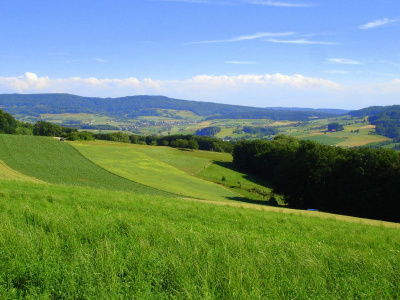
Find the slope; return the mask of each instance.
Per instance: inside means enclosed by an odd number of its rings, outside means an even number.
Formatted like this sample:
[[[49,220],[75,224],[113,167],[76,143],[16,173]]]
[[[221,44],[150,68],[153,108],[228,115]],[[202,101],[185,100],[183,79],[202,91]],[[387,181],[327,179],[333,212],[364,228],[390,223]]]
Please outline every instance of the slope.
[[[0,135],[0,159],[12,169],[21,173],[50,183],[80,186],[87,186],[106,189],[128,191],[137,193],[154,194],[161,194],[166,195],[166,193],[128,180],[111,173],[99,167],[85,158],[77,151],[67,143],[60,142],[52,138],[30,136]]]
[[[312,217],[261,211],[170,198],[78,187],[48,185],[0,180],[0,299],[253,299],[396,299],[400,292],[400,258],[399,254],[400,242],[399,229],[365,225]]]
[[[71,144],[83,154],[87,158],[107,170],[131,180],[159,189],[184,196],[202,199],[207,199],[224,200],[237,197],[236,194],[218,185],[189,175],[183,171],[168,164],[152,156],[147,155],[144,151],[137,150],[140,146],[122,143],[99,141],[94,142],[72,142]]]

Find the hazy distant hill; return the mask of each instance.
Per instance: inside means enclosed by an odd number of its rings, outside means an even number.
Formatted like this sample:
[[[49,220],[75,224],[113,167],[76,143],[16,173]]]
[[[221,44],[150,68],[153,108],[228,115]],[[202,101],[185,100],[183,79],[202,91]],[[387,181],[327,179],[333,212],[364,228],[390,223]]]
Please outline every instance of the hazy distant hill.
[[[306,121],[310,118],[327,118],[336,117],[339,115],[335,114],[315,111],[298,111],[284,110],[266,109],[263,111],[237,112],[219,115],[217,116],[211,116],[207,118],[208,120],[217,119],[266,119],[277,120],[300,121]]]
[[[334,114],[343,115],[347,114],[351,111],[349,110],[339,109],[323,108],[313,109],[315,108],[311,108],[291,107],[268,107],[265,109],[270,109],[284,111],[295,111],[314,112],[318,112]]]
[[[331,117],[339,113],[347,113],[343,110],[298,108],[261,108],[245,106],[222,104],[207,102],[192,101],[175,99],[162,96],[133,96],[114,98],[84,97],[68,94],[0,94],[0,108],[14,115],[25,115],[38,117],[42,114],[81,113],[88,113],[104,115],[121,118],[126,117],[134,117],[142,115],[157,115],[156,109],[166,109],[190,111],[200,116],[214,118],[247,118],[251,119],[258,118],[268,118],[276,120],[306,120],[310,117],[321,117],[319,118]]]
[[[393,105],[389,106],[373,106],[365,108],[358,110],[351,111],[349,114],[353,116],[358,117],[372,116],[388,112],[393,111],[399,111],[400,109],[400,105]]]
[[[181,100],[160,96],[132,96],[115,98],[84,97],[68,94],[0,94],[0,106],[6,111],[12,114],[18,114],[37,115],[45,113],[50,113],[54,114],[63,113],[90,113],[108,115],[116,117],[120,117],[145,110],[148,115],[150,109],[164,109],[185,110],[190,111],[200,116],[206,116],[238,112],[259,111],[263,111],[266,109],[260,108],[204,102]]]

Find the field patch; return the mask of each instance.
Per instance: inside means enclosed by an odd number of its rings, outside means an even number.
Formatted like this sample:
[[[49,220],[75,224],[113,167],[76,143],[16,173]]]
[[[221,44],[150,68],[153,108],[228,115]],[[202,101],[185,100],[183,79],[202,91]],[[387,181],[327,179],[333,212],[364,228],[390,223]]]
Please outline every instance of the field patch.
[[[94,142],[86,142],[82,143],[76,142],[70,143],[86,157],[95,163],[107,170],[123,177],[148,186],[185,196],[203,199],[209,199],[224,200],[238,196],[236,194],[218,185],[189,175],[183,171],[154,157],[154,153],[152,157],[143,151],[136,150],[141,146],[111,142],[98,141]],[[196,168],[203,163],[196,161]]]
[[[7,179],[16,180],[33,182],[40,183],[45,183],[42,181],[37,179],[26,175],[14,170],[7,166],[4,162],[0,160],[0,179]]]
[[[329,145],[335,145],[339,143],[344,141],[344,138],[340,137],[334,137],[321,134],[319,135],[314,135],[307,137],[302,138],[300,139],[314,141],[322,144]]]
[[[75,149],[67,143],[58,141],[53,138],[30,136],[4,135],[0,135],[0,159],[14,170],[31,177],[51,183],[72,185],[77,186],[86,186],[104,189],[128,191],[130,192],[152,194],[164,194],[166,193],[120,177],[105,170],[85,158]]]

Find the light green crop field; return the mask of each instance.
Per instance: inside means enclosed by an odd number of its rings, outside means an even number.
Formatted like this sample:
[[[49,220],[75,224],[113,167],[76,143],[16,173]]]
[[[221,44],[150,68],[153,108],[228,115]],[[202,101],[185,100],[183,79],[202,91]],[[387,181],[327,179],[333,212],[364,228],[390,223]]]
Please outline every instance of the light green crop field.
[[[114,173],[137,182],[160,189],[186,196],[204,199],[238,199],[242,197],[254,200],[268,200],[259,194],[249,191],[256,188],[270,193],[271,189],[265,184],[255,178],[239,172],[232,168],[232,154],[206,151],[190,151],[167,147],[135,145],[102,141],[95,142],[74,142],[70,144],[76,147],[85,156],[97,164]],[[227,179],[225,185],[221,180],[223,176]],[[219,184],[217,186],[208,182]]]
[[[0,299],[396,299],[400,293],[400,236],[399,229],[282,213],[216,205],[201,201],[189,201],[182,199],[69,186],[47,185],[25,182],[0,180]]]
[[[234,169],[233,167],[231,154],[197,150],[195,151],[190,151],[167,147],[148,146],[138,145],[134,145],[135,149],[177,168],[189,174],[215,183],[222,184],[221,180],[223,176],[226,178],[225,187],[242,196],[254,200],[268,200],[260,195],[248,190],[260,189],[270,194],[271,190],[268,186],[268,183],[260,181],[260,179],[250,175],[242,173]]]
[[[114,190],[120,190],[140,193],[157,194],[166,194],[165,192],[131,181],[111,173],[103,169],[82,156],[79,152],[67,143],[59,141],[53,138],[30,136],[0,135],[0,159],[10,168],[20,173],[50,183],[93,187]]]
[[[136,150],[139,146],[122,143],[98,141],[94,142],[72,142],[71,144],[77,149],[86,157],[103,168],[111,172],[133,181],[162,190],[189,197],[213,200],[225,200],[237,197],[235,193],[218,185],[189,175],[185,172],[147,154],[143,151]]]

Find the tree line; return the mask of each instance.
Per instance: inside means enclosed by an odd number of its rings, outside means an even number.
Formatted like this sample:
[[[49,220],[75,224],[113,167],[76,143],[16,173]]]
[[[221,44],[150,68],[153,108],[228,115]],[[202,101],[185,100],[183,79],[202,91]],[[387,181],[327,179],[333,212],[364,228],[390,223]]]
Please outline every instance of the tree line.
[[[323,145],[310,141],[301,141],[291,137],[279,135],[272,141],[264,141],[258,140],[237,142],[234,147],[233,156],[234,164],[243,171],[256,174],[270,181],[275,193],[283,195],[285,201],[290,207],[305,209],[311,208],[334,213],[399,222],[400,218],[400,154],[392,150],[386,149],[370,149],[366,148],[354,149],[347,149]]]
[[[160,146],[168,146],[177,148],[192,149],[197,149],[201,150],[210,151],[232,153],[233,149],[233,145],[232,143],[215,138],[206,136],[186,135],[151,136],[131,135],[121,132],[116,132],[114,133],[103,133],[93,134],[93,138],[100,140],[105,140],[128,143],[137,144]]]

